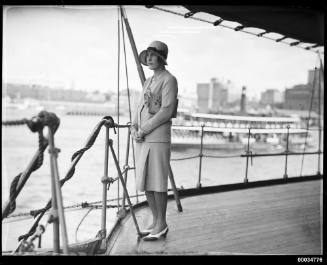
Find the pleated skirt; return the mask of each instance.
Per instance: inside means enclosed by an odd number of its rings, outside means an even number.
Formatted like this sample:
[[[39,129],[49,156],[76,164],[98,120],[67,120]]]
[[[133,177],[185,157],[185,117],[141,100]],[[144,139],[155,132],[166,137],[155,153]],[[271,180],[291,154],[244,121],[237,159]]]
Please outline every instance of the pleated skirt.
[[[144,142],[140,143],[136,143],[136,182],[136,186],[137,190],[141,192],[146,191],[167,192],[168,182],[169,167],[170,163],[171,147],[171,143],[167,142],[163,143],[149,142]]]

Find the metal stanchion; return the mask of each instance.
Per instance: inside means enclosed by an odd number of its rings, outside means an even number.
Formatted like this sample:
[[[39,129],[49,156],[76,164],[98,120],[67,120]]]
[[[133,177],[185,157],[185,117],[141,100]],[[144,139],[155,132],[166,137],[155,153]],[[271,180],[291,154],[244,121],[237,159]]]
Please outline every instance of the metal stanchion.
[[[124,170],[125,170],[124,174],[124,178],[125,184],[127,184],[127,180],[128,170],[129,169],[128,165],[129,155],[130,137],[130,127],[128,127],[127,134],[127,145],[126,150],[125,163]],[[126,212],[125,205],[126,198],[126,194],[124,190],[123,195],[122,204],[122,208],[120,214],[121,216],[125,216]]]
[[[101,180],[103,186],[102,199],[102,211],[101,226],[101,230],[99,231],[98,236],[103,240],[106,236],[106,222],[107,202],[107,192],[108,184],[110,183],[110,179],[108,176],[108,169],[109,149],[109,127],[106,126],[105,145],[105,150],[104,169],[104,174]]]
[[[248,139],[247,148],[246,155],[247,153],[246,160],[246,170],[245,174],[244,183],[248,183],[248,165],[249,155],[251,154],[250,149],[250,132],[251,128],[249,125],[248,130]],[[251,158],[252,160],[252,157]]]
[[[197,188],[201,188],[201,182],[202,166],[203,150],[203,136],[204,126],[206,125],[202,124],[201,125],[201,143],[200,147],[199,162],[199,172],[198,179]]]
[[[320,56],[320,54],[319,53],[320,65],[319,78],[318,95],[318,130],[319,128],[318,135],[318,166],[317,175],[321,175],[320,167],[320,163],[321,145],[321,140],[322,136],[321,134],[322,130],[321,125],[321,76],[322,76],[321,74],[323,66],[322,63]]]
[[[287,134],[286,143],[285,158],[285,169],[283,178],[286,179],[288,178],[287,169],[288,160],[289,146],[289,133],[290,125],[287,125]]]
[[[50,157],[51,171],[52,185],[53,205],[52,203],[53,210],[52,214],[58,213],[59,220],[61,227],[61,234],[63,245],[63,254],[69,254],[68,249],[68,239],[67,235],[65,219],[64,214],[63,202],[60,184],[59,181],[59,175],[57,163],[57,157],[60,150],[57,148],[55,148],[53,135],[52,128],[49,127],[49,149]],[[58,236],[58,232],[59,226],[55,220],[54,222],[54,235]],[[54,242],[54,251],[56,252],[57,248],[59,245],[59,236],[58,238],[54,238],[54,240],[58,240],[58,242]]]
[[[143,236],[144,236],[141,232],[138,225],[136,218],[128,192],[126,186],[122,173],[119,166],[117,158],[112,145],[113,145],[113,143],[112,139],[109,139],[109,145],[116,167],[118,174],[118,176],[122,184],[129,206],[132,216],[137,232],[138,236],[138,240],[139,239]]]
[[[183,212],[182,207],[178,193],[178,191],[175,184],[174,177],[170,164],[169,166],[169,177],[171,184],[172,189],[174,194],[174,196],[177,206],[179,212]]]

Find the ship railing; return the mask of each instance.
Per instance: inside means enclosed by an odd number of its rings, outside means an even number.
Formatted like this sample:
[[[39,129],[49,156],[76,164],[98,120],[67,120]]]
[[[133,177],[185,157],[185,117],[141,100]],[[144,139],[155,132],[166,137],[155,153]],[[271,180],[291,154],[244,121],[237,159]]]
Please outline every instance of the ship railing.
[[[12,217],[11,213],[15,210],[16,205],[15,200],[22,189],[31,173],[37,169],[42,165],[43,157],[43,152],[49,144],[51,172],[51,185],[52,197],[44,208],[30,211],[29,214],[35,218],[38,217],[27,233],[18,237],[19,245],[11,254],[29,252],[34,251],[34,246],[33,241],[39,237],[39,249],[40,247],[41,236],[44,232],[46,227],[49,223],[54,223],[54,253],[60,254],[59,225],[59,220],[62,227],[61,231],[63,240],[63,253],[68,255],[68,239],[66,229],[64,214],[64,209],[70,207],[63,207],[61,189],[65,182],[72,178],[74,174],[76,166],[85,152],[92,147],[103,125],[107,127],[106,134],[106,148],[105,155],[104,176],[100,179],[104,186],[102,205],[103,210],[101,228],[96,237],[102,239],[105,235],[105,228],[107,201],[106,197],[107,193],[107,187],[119,178],[113,179],[108,177],[108,146],[110,146],[109,132],[109,128],[129,127],[129,125],[119,125],[115,124],[111,116],[105,116],[96,126],[87,140],[85,146],[81,149],[77,151],[72,155],[70,167],[64,178],[59,181],[59,176],[57,162],[57,157],[60,150],[54,146],[54,134],[59,126],[59,120],[55,114],[46,111],[42,111],[30,120],[26,119],[2,122],[2,125],[9,126],[27,124],[32,131],[39,133],[39,149],[28,167],[23,174],[16,176],[12,182],[10,188],[9,200],[6,204],[2,213],[2,219]],[[39,224],[42,217],[52,206],[51,212],[45,226]],[[49,126],[49,131],[48,138],[44,138],[42,133],[44,126]],[[131,168],[128,167],[124,169],[123,173],[119,171],[121,175]],[[85,203],[80,205],[85,208]],[[21,216],[26,214],[19,214],[16,216]]]
[[[60,150],[55,147],[54,139],[54,135],[58,128],[60,121],[58,117],[53,113],[45,111],[41,111],[38,115],[29,120],[25,119],[20,120],[3,122],[2,125],[11,125],[9,126],[27,124],[29,128],[32,132],[38,132],[39,138],[39,148],[25,171],[14,178],[11,184],[9,198],[4,207],[2,213],[2,220],[12,213],[16,207],[16,199],[26,183],[32,172],[40,168],[43,163],[43,154],[48,145],[49,145],[51,177],[51,186],[52,200],[47,204],[52,205],[52,211],[46,224],[53,223],[54,235],[54,252],[59,254],[59,224],[61,227],[61,232],[63,244],[63,253],[68,255],[68,241],[61,190],[59,180],[59,175],[57,163],[57,157]],[[34,251],[34,246],[33,241],[37,238],[39,238],[39,246],[41,241],[41,237],[45,230],[45,226],[36,224],[28,234],[28,236],[22,238],[17,248],[14,252],[19,251],[20,253]],[[43,129],[48,126],[48,136],[46,139],[43,135]],[[26,238],[32,236],[30,240],[26,241]]]
[[[76,166],[85,152],[92,147],[102,127],[105,126],[106,130],[105,141],[104,168],[104,173],[101,179],[102,187],[103,185],[101,206],[85,202],[76,206],[79,207],[90,207],[90,209],[82,219],[76,230],[76,240],[77,238],[77,231],[81,223],[89,212],[93,209],[98,208],[102,208],[101,221],[101,227],[96,236],[96,241],[94,249],[98,249],[104,239],[105,240],[107,232],[106,225],[107,208],[113,207],[108,204],[107,193],[112,183],[119,180],[123,187],[123,197],[120,198],[119,190],[116,199],[118,211],[117,215],[119,219],[124,217],[129,210],[132,215],[139,239],[143,236],[139,228],[133,209],[133,205],[130,198],[137,197],[137,202],[139,194],[129,196],[126,184],[128,171],[136,168],[128,166],[130,139],[130,123],[123,125],[116,124],[111,116],[105,116],[95,127],[86,142],[85,146],[73,154],[71,160],[71,164],[64,178],[59,181],[59,177],[57,165],[57,158],[59,149],[54,146],[54,130],[49,130],[49,152],[51,155],[51,176],[53,177],[52,186],[52,197],[44,208],[30,211],[29,215],[31,215],[35,218],[38,217],[27,234],[21,235],[18,239],[19,245],[11,254],[29,252],[34,251],[34,246],[33,241],[39,237],[39,248],[41,248],[41,236],[49,223],[54,223],[54,254],[60,254],[59,227],[57,223],[59,214],[60,223],[64,226],[62,230],[63,240],[64,254],[68,254],[68,240],[65,223],[64,214],[64,209],[71,208],[71,206],[63,207],[60,187],[74,175]],[[122,171],[121,169],[113,146],[113,140],[109,138],[109,130],[111,127],[116,134],[116,128],[127,128],[127,147],[125,164]],[[119,177],[113,178],[109,177],[108,171],[109,157],[109,150],[110,150]],[[178,208],[181,212],[182,210],[171,168],[169,168],[169,177],[173,188],[174,186],[174,193]],[[9,216],[14,210],[10,205],[12,205],[13,195],[10,195],[11,200],[3,213],[3,219],[9,217],[13,217],[13,215]],[[39,224],[42,217],[52,206],[52,211],[45,226]],[[3,125],[20,125],[29,121],[25,119],[20,122],[12,121],[3,122]],[[125,203],[126,199],[128,203],[129,209],[126,209]],[[120,210],[119,204],[120,199],[122,199],[122,205]],[[27,214],[18,214],[15,216],[24,216]],[[47,147],[44,143],[42,151]],[[48,115],[51,115],[46,112],[41,112]],[[58,123],[55,129],[59,126],[59,118]],[[15,193],[16,198],[18,194]]]
[[[202,172],[202,162],[204,157],[211,158],[228,158],[245,157],[246,161],[244,183],[247,183],[249,180],[248,176],[249,166],[249,158],[252,166],[253,164],[253,158],[256,157],[281,156],[285,156],[285,163],[283,179],[288,179],[288,156],[293,155],[318,155],[318,164],[317,175],[321,175],[320,164],[320,157],[323,152],[321,149],[321,137],[319,137],[318,150],[309,152],[304,150],[303,152],[293,152],[289,150],[289,136],[291,127],[289,123],[286,128],[286,148],[283,152],[275,153],[254,153],[251,149],[250,141],[251,135],[251,130],[256,128],[249,126],[247,136],[247,143],[245,153],[241,154],[231,155],[207,155],[203,153],[204,143],[204,128],[207,127],[213,128],[213,126],[207,126],[202,122],[201,126],[199,154],[191,156],[176,158],[171,158],[171,161],[178,161],[199,158],[199,163],[198,180],[196,186],[197,188],[201,188]],[[321,135],[322,128],[305,128],[306,133],[305,140],[306,141],[308,135],[308,131],[316,131],[318,130]],[[301,166],[301,174],[302,172],[302,164]],[[192,127],[198,127],[197,125]],[[304,148],[307,146],[304,144]],[[189,125],[185,127],[190,127]],[[302,162],[303,165],[303,159]]]
[[[84,203],[77,205],[80,207],[91,207],[91,209],[98,208],[102,208],[101,221],[101,228],[96,236],[99,245],[105,239],[107,234],[106,225],[107,208],[112,207],[106,203],[113,200],[107,200],[107,192],[111,184],[118,180],[122,183],[124,193],[121,199],[118,191],[116,200],[118,209],[117,214],[118,218],[124,217],[127,211],[131,212],[139,238],[142,236],[137,223],[133,209],[133,204],[129,198],[136,197],[138,203],[138,194],[129,196],[126,184],[127,182],[127,172],[136,167],[130,167],[128,163],[130,140],[130,123],[123,125],[115,124],[111,116],[106,116],[99,122],[87,140],[85,147],[79,150],[73,154],[71,165],[64,179],[59,182],[61,186],[72,177],[75,171],[75,167],[81,158],[85,151],[89,149],[94,143],[103,125],[106,127],[104,165],[104,173],[101,180],[103,187],[101,206],[99,205],[95,206],[96,203]],[[221,158],[246,157],[246,162],[244,183],[249,182],[248,178],[249,158],[252,164],[253,157],[272,156],[285,156],[285,167],[284,178],[287,178],[288,156],[293,155],[303,155],[318,154],[318,170],[317,174],[320,175],[320,155],[323,153],[320,149],[320,140],[318,151],[314,152],[291,152],[288,147],[289,139],[289,133],[290,125],[287,129],[286,151],[278,153],[265,153],[255,154],[250,149],[250,145],[251,127],[248,128],[248,142],[245,154],[231,155],[207,155],[203,153],[204,141],[204,124],[202,124],[201,129],[200,151],[198,155],[175,159],[171,157],[171,161],[175,161],[199,158],[199,164],[198,179],[196,187],[200,189],[202,176],[202,161],[204,157],[211,158]],[[112,128],[116,133],[115,128],[127,128],[127,140],[125,164],[122,171],[120,168],[113,146],[113,140],[109,138],[109,129]],[[39,216],[27,235],[19,236],[19,240],[23,239],[25,240],[32,235],[37,233],[38,224],[43,215],[51,206],[51,199],[44,208],[30,212],[34,217]],[[110,149],[119,176],[111,179],[108,175],[108,165],[109,151]],[[176,201],[178,210],[182,211],[177,189],[175,183],[172,169],[169,166],[169,176],[173,193]],[[128,202],[129,209],[126,208],[125,203],[126,198]],[[122,204],[121,210],[119,203],[122,199]],[[63,208],[71,208],[69,206]]]

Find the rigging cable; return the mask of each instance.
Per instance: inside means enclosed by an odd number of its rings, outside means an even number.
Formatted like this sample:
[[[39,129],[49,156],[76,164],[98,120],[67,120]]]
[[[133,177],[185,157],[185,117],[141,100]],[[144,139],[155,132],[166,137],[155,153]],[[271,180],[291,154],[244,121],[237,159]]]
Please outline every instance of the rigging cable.
[[[307,120],[307,124],[306,126],[307,130],[305,136],[305,140],[303,150],[304,153],[306,151],[307,139],[308,135],[308,131],[310,124],[311,115],[313,102],[314,95],[316,82],[317,68],[318,67],[315,67],[314,72],[313,82],[312,87],[310,103],[308,119]],[[302,155],[302,158],[300,172],[300,176],[302,176],[303,165],[304,161],[304,155]],[[318,73],[319,75],[319,72]],[[318,107],[319,109],[319,106]]]
[[[122,11],[120,6],[121,14],[121,23],[123,42],[124,54],[125,64],[126,82],[127,87],[128,105],[129,113],[129,117],[130,125],[132,122],[131,106],[130,99],[130,95],[129,82],[128,75],[127,62],[126,49],[126,45],[124,32],[123,21],[123,16]],[[135,153],[134,146],[134,142],[133,140],[131,141],[133,156],[133,166],[135,169]],[[135,185],[135,190],[137,197],[135,198],[137,198],[136,202],[138,202],[138,192],[136,187]],[[136,172],[134,169],[134,176],[136,182]],[[130,134],[129,137],[131,137]]]
[[[318,152],[322,152],[321,151],[321,143],[322,138],[321,131],[322,133],[321,118],[321,90],[322,82],[321,78],[323,78],[323,75],[324,73],[322,60],[319,52],[318,55],[320,63],[319,81],[318,102],[318,120],[318,130],[319,128],[318,135]],[[320,153],[318,155],[318,170],[317,174],[320,175]],[[324,82],[324,79],[323,80]]]
[[[119,104],[120,90],[120,11],[119,6],[117,10],[118,12],[118,22],[117,26],[118,36],[118,63],[117,82],[117,121],[119,125],[119,112],[120,108]],[[120,154],[119,145],[120,141],[119,140],[119,128],[117,128],[117,154],[118,166],[119,164]],[[119,210],[119,203],[120,189],[119,180],[117,183],[117,195],[118,197],[117,202],[117,206],[118,206],[117,210]]]

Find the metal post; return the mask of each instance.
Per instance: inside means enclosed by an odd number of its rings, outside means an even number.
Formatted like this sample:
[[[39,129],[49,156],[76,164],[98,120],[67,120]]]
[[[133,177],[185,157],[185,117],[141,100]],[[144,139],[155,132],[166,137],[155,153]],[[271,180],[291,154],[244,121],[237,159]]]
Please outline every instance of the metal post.
[[[53,223],[53,250],[55,254],[58,254],[60,249],[60,245],[59,228],[59,221],[58,216],[57,201],[55,187],[54,172],[52,160],[51,156],[50,154],[50,158],[51,178],[51,191],[52,195],[51,206],[52,206],[51,211],[51,215],[49,221]],[[49,147],[49,152],[51,155],[51,144]],[[49,137],[50,139],[50,134]]]
[[[248,183],[248,164],[250,152],[249,148],[250,144],[249,141],[250,143],[250,132],[251,128],[249,125],[248,130],[248,139],[247,148],[246,155],[247,153],[246,160],[246,170],[245,174],[244,183]]]
[[[67,255],[69,254],[68,247],[68,240],[66,226],[64,212],[63,201],[60,184],[59,181],[59,175],[57,162],[57,158],[59,150],[59,149],[55,148],[53,134],[51,128],[49,128],[49,149],[51,160],[51,171],[52,179],[54,180],[56,203],[58,210],[59,221],[61,226],[61,234],[63,245],[63,253]]]
[[[109,180],[108,173],[108,168],[109,148],[109,128],[110,127],[106,126],[105,146],[105,150],[104,169],[104,174],[101,180],[103,186],[102,199],[102,212],[101,225],[101,229],[100,234],[101,238],[105,238],[106,236],[106,219],[107,199],[107,188],[110,178]]]
[[[289,132],[290,126],[288,123],[287,128],[287,136],[286,143],[285,158],[285,169],[283,178],[286,179],[288,178],[287,171],[288,156],[289,150]]]
[[[197,188],[201,188],[201,181],[202,165],[203,149],[203,136],[204,126],[206,125],[202,124],[201,125],[201,142],[200,146],[199,163],[199,172],[198,179]]]
[[[127,145],[126,149],[125,164],[124,180],[127,185],[128,164],[129,156],[130,137],[130,127],[128,127],[127,136]],[[124,190],[123,194],[122,207],[122,213],[125,214],[125,206],[126,194]]]
[[[112,148],[113,143],[112,139],[109,139],[109,145],[116,167],[118,174],[118,176],[122,184],[124,190],[126,194],[126,196],[129,206],[132,216],[137,232],[137,233],[140,237],[142,234],[140,231],[135,215],[134,211],[132,207],[132,203],[131,203],[129,195],[120,169],[117,158],[114,151],[113,146]]]
[[[320,70],[318,74],[319,74],[319,78],[318,95],[318,129],[319,127],[318,134],[318,168],[317,175],[321,175],[320,168],[320,164],[321,140],[321,75],[322,63],[320,59]]]
[[[117,111],[118,125],[119,123],[119,119],[120,115],[119,112],[120,108],[119,104],[120,92],[120,15],[119,13],[120,9],[118,6],[118,70],[117,75],[118,73],[117,80],[118,81],[117,88]],[[119,163],[120,155],[119,148],[120,142],[119,126],[117,129],[118,132],[117,137],[117,142],[118,160],[118,165]],[[117,214],[119,211],[119,204],[120,200],[119,199],[120,193],[120,189],[119,182],[117,182]]]
[[[174,178],[174,177],[170,164],[169,166],[169,177],[171,184],[172,189],[174,194],[174,196],[177,206],[179,212],[182,212],[183,211],[182,208],[178,193],[175,183]]]

